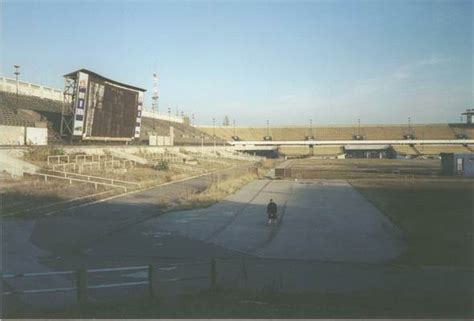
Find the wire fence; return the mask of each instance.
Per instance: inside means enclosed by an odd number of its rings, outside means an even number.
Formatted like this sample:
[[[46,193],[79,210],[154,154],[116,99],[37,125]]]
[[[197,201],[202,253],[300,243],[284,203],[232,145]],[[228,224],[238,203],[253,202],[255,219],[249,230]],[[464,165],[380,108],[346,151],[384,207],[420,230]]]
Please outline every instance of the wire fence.
[[[210,286],[215,285],[216,265],[215,260],[210,261],[161,265],[150,265],[106,268],[82,269],[63,271],[41,272],[10,274],[2,274],[2,280],[4,287],[3,296],[75,291],[77,302],[81,304],[87,303],[89,290],[112,288],[125,287],[143,286],[147,287],[149,296],[154,298],[155,294],[155,290],[159,283],[188,281],[195,280],[210,280]],[[200,266],[206,267],[204,269],[200,269],[199,274],[190,274],[166,276],[167,273],[174,271],[181,267]],[[56,283],[60,283],[62,286],[36,288],[28,288],[31,286],[35,287],[43,282],[38,282],[38,278],[50,278],[49,282],[45,282],[51,284],[51,278],[56,278]],[[139,281],[126,281],[132,278],[142,279]],[[24,282],[24,279],[34,279],[30,282]],[[59,281],[56,277],[62,277]],[[130,272],[134,272],[130,276]],[[20,280],[22,282],[14,282]],[[96,283],[100,281],[103,283]]]
[[[471,293],[470,282],[473,275],[472,269],[453,269],[433,268],[427,269],[383,264],[353,263],[249,257],[243,255],[242,257],[219,257],[203,260],[179,258],[160,258],[161,263],[156,264],[120,267],[79,269],[74,270],[32,273],[3,274],[3,300],[7,309],[22,300],[31,304],[37,299],[44,305],[53,301],[52,296],[57,295],[54,300],[59,305],[76,304],[80,306],[93,302],[129,300],[136,297],[155,298],[194,293],[216,289],[252,289],[285,292],[302,292],[345,293],[378,289],[395,292],[408,290],[412,293]]]

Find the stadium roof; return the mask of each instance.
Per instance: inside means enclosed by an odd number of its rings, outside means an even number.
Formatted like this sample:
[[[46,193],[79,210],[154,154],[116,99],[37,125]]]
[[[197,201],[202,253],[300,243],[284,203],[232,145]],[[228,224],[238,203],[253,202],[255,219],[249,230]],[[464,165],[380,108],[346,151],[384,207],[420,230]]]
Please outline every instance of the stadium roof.
[[[86,69],[82,68],[83,69],[80,69],[64,75],[63,77],[71,78],[75,78],[78,72],[81,72],[89,74],[97,78],[99,78],[105,81],[107,81],[117,85],[136,90],[145,92],[147,90],[142,88],[141,88],[122,83],[118,82],[119,81],[112,80],[96,73]]]

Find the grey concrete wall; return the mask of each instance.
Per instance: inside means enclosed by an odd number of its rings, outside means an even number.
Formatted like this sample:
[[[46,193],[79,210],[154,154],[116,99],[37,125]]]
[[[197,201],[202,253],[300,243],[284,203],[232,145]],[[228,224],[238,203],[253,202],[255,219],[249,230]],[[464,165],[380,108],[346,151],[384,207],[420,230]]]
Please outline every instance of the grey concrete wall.
[[[47,145],[48,141],[48,129],[46,128],[42,128],[26,127],[26,139],[25,143],[28,145]]]
[[[18,81],[18,85],[16,80],[12,78],[4,77],[0,77],[0,91],[3,91],[12,93],[16,93],[17,85],[19,94],[44,98],[50,99],[58,101],[63,101],[63,94],[62,90],[49,87],[27,82],[22,81]]]
[[[19,126],[8,126],[0,125],[0,145],[24,145],[25,143],[25,127]]]
[[[22,126],[8,126],[0,125],[0,145],[12,145],[16,146],[23,145],[47,145],[48,133],[47,128],[24,127]]]

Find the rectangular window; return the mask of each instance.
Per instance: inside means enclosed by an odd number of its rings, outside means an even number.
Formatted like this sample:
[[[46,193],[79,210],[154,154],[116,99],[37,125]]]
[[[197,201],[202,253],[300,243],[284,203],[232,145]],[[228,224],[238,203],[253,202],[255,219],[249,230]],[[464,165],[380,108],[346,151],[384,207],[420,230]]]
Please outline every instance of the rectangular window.
[[[80,114],[76,115],[76,120],[79,121],[83,121],[83,117],[84,119],[83,115],[78,115]]]

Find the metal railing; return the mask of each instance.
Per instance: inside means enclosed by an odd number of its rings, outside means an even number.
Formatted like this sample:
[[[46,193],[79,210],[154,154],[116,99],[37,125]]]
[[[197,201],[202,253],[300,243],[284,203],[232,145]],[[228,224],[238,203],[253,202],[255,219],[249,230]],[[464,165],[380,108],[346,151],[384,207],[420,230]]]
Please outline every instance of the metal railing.
[[[46,293],[75,291],[78,304],[86,304],[88,300],[88,290],[140,286],[147,286],[149,297],[155,297],[157,284],[161,283],[197,280],[210,280],[209,288],[215,288],[217,284],[217,273],[216,260],[212,259],[211,261],[169,264],[164,266],[150,264],[150,265],[108,268],[81,269],[65,271],[42,272],[9,274],[1,274],[2,280],[10,289],[2,292],[3,296]],[[72,277],[69,286],[63,286],[47,288],[41,288],[18,290],[14,289],[12,285],[8,283],[8,280],[29,278],[46,277],[55,277],[62,276]],[[142,271],[146,272],[146,280],[142,281],[125,282],[90,284],[89,279],[90,274],[121,272],[125,271]],[[181,266],[187,266],[190,265],[210,265],[208,274],[204,275],[197,275],[188,277],[160,278],[158,274],[158,270],[165,271],[168,267],[175,268]]]
[[[62,159],[65,159],[66,161],[66,163],[70,163],[70,159],[69,155],[49,155],[51,156],[47,156],[47,163],[49,167],[51,165],[53,160],[55,160],[57,161],[56,164],[60,164]]]
[[[44,171],[52,172],[63,175],[63,177],[68,178],[72,176],[74,176],[71,178],[78,177],[83,178],[89,180],[87,181],[96,180],[103,180],[108,182],[111,184],[118,185],[114,183],[119,183],[127,185],[133,185],[139,187],[137,188],[141,188],[141,184],[136,182],[127,181],[111,178],[102,177],[98,176],[88,175],[76,173],[52,170],[46,170]]]
[[[61,168],[64,173],[68,168],[74,172],[78,171],[76,172],[82,173],[87,166],[91,171],[95,168],[99,170],[103,169],[105,170],[109,168],[114,168],[117,163],[120,168],[125,168],[135,166],[136,162],[133,160],[106,160],[104,161],[78,162],[64,163],[52,164],[52,169],[56,171]]]
[[[94,154],[89,155],[87,154],[83,154],[79,155],[76,155],[75,158],[75,162],[78,163],[79,163],[80,160],[82,160],[82,162],[86,162],[87,159],[90,158],[90,162],[99,161],[99,163],[102,159],[107,160],[109,159],[108,155]],[[114,160],[114,158],[115,157],[111,156],[111,160]]]
[[[115,188],[120,188],[124,190],[124,192],[127,192],[127,188],[126,186],[100,182],[92,181],[81,179],[74,178],[55,175],[41,173],[25,172],[24,173],[26,174],[36,176],[41,176],[43,177],[45,182],[47,182],[49,178],[64,180],[68,180],[70,185],[73,182],[78,182],[90,184],[94,185],[95,189],[97,189],[99,185],[100,186],[110,187]]]

